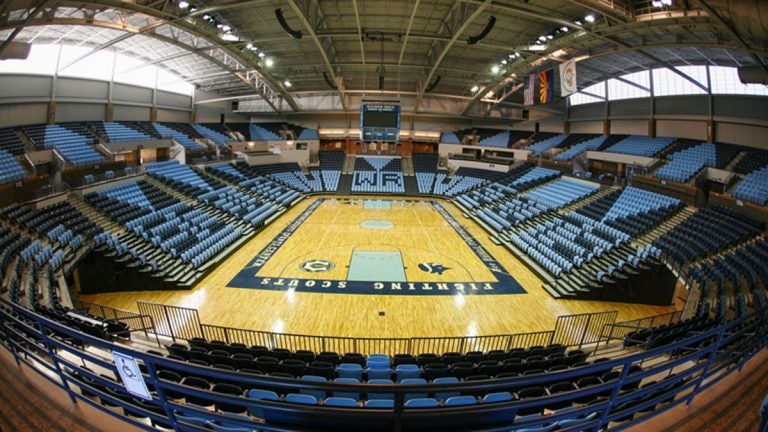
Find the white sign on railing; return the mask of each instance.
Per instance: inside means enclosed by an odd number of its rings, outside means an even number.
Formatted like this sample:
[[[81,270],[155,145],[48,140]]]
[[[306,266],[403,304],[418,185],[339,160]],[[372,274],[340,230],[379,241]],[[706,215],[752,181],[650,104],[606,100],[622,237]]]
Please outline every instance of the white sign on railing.
[[[112,352],[115,366],[128,393],[142,398],[151,401],[152,397],[147,387],[138,364],[134,358],[118,352]]]

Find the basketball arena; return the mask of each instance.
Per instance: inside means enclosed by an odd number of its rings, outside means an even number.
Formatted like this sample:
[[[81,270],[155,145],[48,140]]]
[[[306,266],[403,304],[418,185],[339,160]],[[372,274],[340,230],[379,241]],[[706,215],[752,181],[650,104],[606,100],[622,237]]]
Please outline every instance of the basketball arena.
[[[768,129],[768,4],[756,0],[382,1],[225,0],[40,2],[9,1],[0,5],[0,420],[0,430],[295,431],[763,431],[767,427],[768,342],[768,149],[764,140]]]

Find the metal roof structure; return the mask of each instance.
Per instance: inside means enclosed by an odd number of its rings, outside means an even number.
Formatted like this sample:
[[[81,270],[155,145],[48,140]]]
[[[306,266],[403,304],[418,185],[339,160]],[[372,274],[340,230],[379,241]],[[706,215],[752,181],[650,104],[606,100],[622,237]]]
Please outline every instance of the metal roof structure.
[[[172,71],[200,88],[226,98],[250,101],[249,110],[270,113],[355,110],[363,98],[398,99],[408,111],[475,117],[505,115],[505,110],[521,108],[523,80],[528,74],[552,68],[569,59],[577,59],[579,89],[608,78],[646,69],[685,65],[758,66],[765,70],[768,63],[768,25],[759,18],[768,15],[768,2],[756,0],[508,0],[137,0],[35,1],[7,0],[0,5],[0,53],[10,42],[79,44],[98,50],[111,49]]]

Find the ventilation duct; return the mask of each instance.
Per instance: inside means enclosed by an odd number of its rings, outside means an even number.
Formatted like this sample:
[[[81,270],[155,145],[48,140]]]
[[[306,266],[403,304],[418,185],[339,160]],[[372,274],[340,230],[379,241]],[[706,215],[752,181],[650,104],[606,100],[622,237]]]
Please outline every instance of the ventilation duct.
[[[495,16],[491,16],[485,28],[477,35],[468,37],[467,44],[472,45],[477,43],[488,35],[493,28],[495,24],[496,20]]]
[[[283,30],[287,32],[292,38],[297,39],[302,39],[303,33],[299,30],[294,30],[290,28],[285,19],[281,8],[275,9],[275,14],[278,21]]]
[[[29,56],[31,48],[31,44],[19,42],[10,42],[0,54],[0,60],[7,60],[11,59],[22,60],[26,59]]]
[[[768,72],[764,69],[758,66],[750,66],[748,67],[742,67],[738,68],[738,72],[739,80],[744,84],[759,84],[768,85]]]

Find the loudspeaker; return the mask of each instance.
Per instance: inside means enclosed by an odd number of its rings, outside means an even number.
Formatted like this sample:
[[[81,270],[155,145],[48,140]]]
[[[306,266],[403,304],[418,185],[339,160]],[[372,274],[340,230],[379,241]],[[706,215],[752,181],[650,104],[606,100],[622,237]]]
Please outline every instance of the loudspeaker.
[[[220,124],[225,124],[225,114],[221,113],[223,114],[220,114]]]
[[[522,118],[526,120],[528,120],[530,117],[530,112],[531,111],[523,109],[525,110],[522,110]]]
[[[235,100],[231,102],[231,110],[233,111],[237,111],[239,108],[239,101],[237,100]]]

